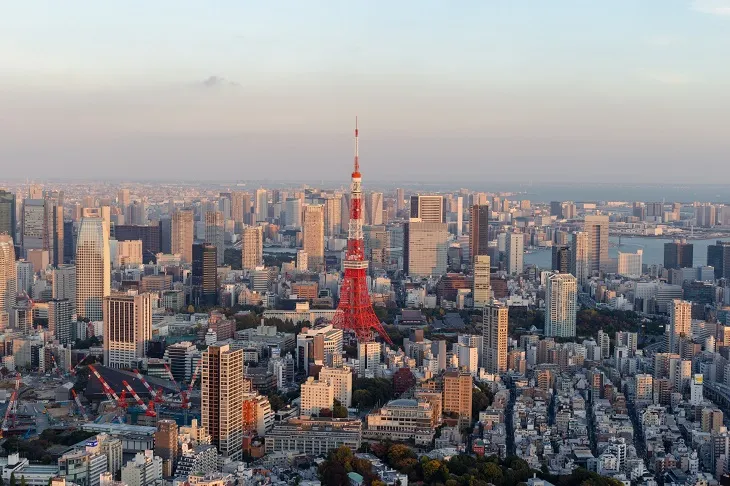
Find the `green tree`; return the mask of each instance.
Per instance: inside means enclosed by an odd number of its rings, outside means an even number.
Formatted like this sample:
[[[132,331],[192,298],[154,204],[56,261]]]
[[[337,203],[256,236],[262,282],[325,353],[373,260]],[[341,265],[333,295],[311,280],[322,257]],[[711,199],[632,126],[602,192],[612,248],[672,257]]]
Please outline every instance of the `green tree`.
[[[20,485],[23,486],[27,486],[27,483],[24,475],[22,475]]]
[[[431,460],[424,463],[422,468],[423,472],[424,480],[428,483],[434,479],[438,473],[442,465],[441,461],[435,460]]]
[[[10,486],[17,486],[17,483],[14,472],[13,474],[12,472],[11,475],[9,483]]]
[[[488,462],[483,468],[481,472],[483,476],[489,483],[498,484],[502,479],[502,471],[499,465],[492,462]]]

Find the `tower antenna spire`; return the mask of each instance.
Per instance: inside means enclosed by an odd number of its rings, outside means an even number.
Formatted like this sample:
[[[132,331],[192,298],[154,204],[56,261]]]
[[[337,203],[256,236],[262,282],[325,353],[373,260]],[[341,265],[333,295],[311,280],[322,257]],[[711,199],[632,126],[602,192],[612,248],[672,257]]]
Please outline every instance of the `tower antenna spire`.
[[[358,122],[358,118],[356,115],[355,124],[355,129],[354,133],[355,137],[355,145],[354,166],[354,173],[359,173],[359,135]]]

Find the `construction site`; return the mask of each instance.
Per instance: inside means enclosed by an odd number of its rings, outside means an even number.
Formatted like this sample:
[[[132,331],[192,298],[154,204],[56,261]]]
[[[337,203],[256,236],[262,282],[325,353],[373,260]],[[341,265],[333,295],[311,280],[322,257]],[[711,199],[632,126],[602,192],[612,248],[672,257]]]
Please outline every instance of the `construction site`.
[[[54,359],[52,373],[27,373],[11,372],[0,378],[0,412],[3,418],[0,428],[1,444],[9,437],[28,439],[39,436],[48,429],[63,432],[78,428],[88,423],[118,425],[156,426],[159,419],[170,419],[181,425],[190,425],[193,419],[200,419],[200,395],[197,387],[200,371],[198,367],[189,383],[178,383],[167,366],[168,379],[146,376],[138,370],[120,370],[81,361],[74,367],[64,370],[58,367]]]

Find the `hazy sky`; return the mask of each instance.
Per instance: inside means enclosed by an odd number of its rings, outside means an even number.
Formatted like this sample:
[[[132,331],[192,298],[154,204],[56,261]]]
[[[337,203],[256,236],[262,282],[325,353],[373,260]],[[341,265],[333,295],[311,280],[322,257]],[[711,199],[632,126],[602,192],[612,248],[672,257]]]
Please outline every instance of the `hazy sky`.
[[[9,0],[0,5],[0,177],[65,177],[110,178],[346,180],[352,157],[351,132],[355,114],[360,116],[362,164],[365,180],[482,181],[528,179],[534,181],[588,181],[717,182],[730,177],[730,0],[478,0],[242,1],[128,0],[124,2]]]

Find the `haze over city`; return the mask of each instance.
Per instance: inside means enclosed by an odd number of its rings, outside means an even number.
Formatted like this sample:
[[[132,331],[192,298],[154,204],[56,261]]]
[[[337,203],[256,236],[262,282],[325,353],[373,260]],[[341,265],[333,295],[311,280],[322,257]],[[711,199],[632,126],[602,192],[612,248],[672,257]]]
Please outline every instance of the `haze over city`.
[[[7,2],[0,17],[0,132],[0,156],[3,178],[43,177],[137,179],[339,180],[339,170],[350,161],[353,114],[361,116],[362,160],[372,181],[517,181],[527,177],[533,182],[622,181],[705,183],[708,175],[728,177],[726,129],[730,121],[730,67],[722,60],[730,47],[730,18],[727,1],[666,0],[593,2],[567,1],[553,2],[439,1],[297,2],[216,2],[215,9],[201,2]]]

